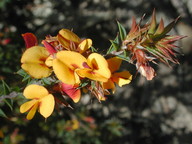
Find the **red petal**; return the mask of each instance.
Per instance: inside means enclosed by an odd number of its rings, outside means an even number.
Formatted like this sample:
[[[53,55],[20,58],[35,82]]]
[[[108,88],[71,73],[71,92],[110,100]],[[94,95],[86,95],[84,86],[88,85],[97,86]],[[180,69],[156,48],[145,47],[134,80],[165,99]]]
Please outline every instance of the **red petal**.
[[[47,41],[43,40],[42,42],[47,50],[51,55],[55,55],[53,54],[57,52],[53,46],[49,43]]]
[[[22,36],[25,42],[26,48],[30,48],[30,47],[38,45],[38,42],[36,36],[32,33],[24,33],[26,34],[22,34]]]
[[[80,89],[77,89],[78,86],[70,85],[63,83],[62,82],[61,87],[62,91],[64,92],[76,103],[80,100],[81,94],[81,93]]]

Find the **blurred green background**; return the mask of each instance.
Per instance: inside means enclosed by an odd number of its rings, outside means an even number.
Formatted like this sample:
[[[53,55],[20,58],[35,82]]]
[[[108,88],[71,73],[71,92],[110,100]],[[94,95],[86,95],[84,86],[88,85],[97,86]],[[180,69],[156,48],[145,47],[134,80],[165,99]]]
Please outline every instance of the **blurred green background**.
[[[0,139],[0,143],[9,144],[109,144],[179,144],[192,144],[192,0],[163,0],[159,1],[155,0],[54,0],[0,0],[0,79],[3,80],[0,86],[0,92],[1,96],[8,95],[8,98],[4,100],[0,99]],[[25,120],[26,114],[19,114],[19,106],[25,101],[21,94],[26,83],[21,82],[21,77],[16,73],[20,68],[20,59],[25,47],[21,34],[27,32],[32,32],[38,37],[39,43],[49,34],[55,36],[61,28],[73,29],[75,33],[81,37],[91,38],[93,41],[93,46],[103,52],[110,46],[109,40],[115,38],[118,30],[116,20],[118,20],[129,31],[133,15],[139,21],[143,14],[146,14],[144,22],[148,22],[154,8],[156,9],[158,22],[162,17],[167,24],[180,15],[180,18],[174,29],[170,32],[173,34],[185,35],[189,36],[177,44],[182,47],[181,53],[185,55],[179,55],[181,65],[173,65],[173,69],[162,64],[156,65],[157,75],[152,81],[147,81],[138,74],[134,78],[131,84],[118,89],[115,95],[110,96],[108,100],[100,104],[96,99],[92,99],[85,95],[78,104],[73,105],[74,109],[62,108],[58,112],[57,110],[45,121],[38,113],[31,122]],[[135,67],[125,63],[123,67],[135,73]]]

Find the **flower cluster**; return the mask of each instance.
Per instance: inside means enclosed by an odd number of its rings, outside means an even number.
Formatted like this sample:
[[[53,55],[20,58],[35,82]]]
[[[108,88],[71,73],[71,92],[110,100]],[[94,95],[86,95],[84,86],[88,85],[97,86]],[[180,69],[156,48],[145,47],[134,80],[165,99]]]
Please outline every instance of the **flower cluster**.
[[[48,90],[44,87],[39,85],[33,84],[26,87],[23,94],[27,99],[31,99],[31,101],[24,103],[20,108],[21,113],[28,111],[27,119],[32,119],[38,107],[40,114],[46,118],[50,116],[54,109],[55,103],[60,104],[68,105],[67,101],[66,101],[64,96],[69,96],[76,104],[80,99],[82,91],[86,93],[88,92],[92,95],[96,97],[100,101],[105,99],[105,95],[110,94],[109,90],[115,91],[115,83],[122,86],[131,82],[132,76],[128,71],[118,72],[122,61],[119,57],[112,57],[107,59],[99,53],[93,52],[90,49],[92,45],[92,39],[87,39],[81,40],[76,34],[71,31],[67,29],[63,29],[59,31],[58,36],[47,36],[45,40],[41,41],[44,46],[38,46],[37,38],[32,33],[28,33],[22,34],[26,44],[26,49],[22,56],[21,60],[22,66],[21,64],[22,69],[26,71],[31,77],[37,79],[48,78],[48,77],[54,80],[54,84],[49,86]],[[60,95],[58,96],[58,92]]]
[[[119,34],[115,40],[111,41],[112,45],[108,50],[106,54],[102,55],[96,52],[92,45],[92,39],[81,39],[73,32],[67,29],[61,29],[56,36],[48,36],[42,41],[40,46],[35,35],[31,33],[26,33],[22,35],[25,41],[26,47],[21,59],[21,68],[33,78],[39,80],[46,79],[51,82],[49,85],[33,84],[27,86],[24,91],[23,94],[26,98],[31,100],[21,105],[20,110],[21,114],[28,111],[27,119],[32,119],[38,108],[41,115],[46,118],[52,114],[55,106],[62,105],[70,107],[67,101],[67,98],[71,98],[76,104],[79,101],[83,93],[90,93],[91,96],[95,96],[100,101],[105,100],[107,95],[115,93],[117,85],[121,87],[126,84],[130,83],[132,79],[132,76],[129,71],[121,71],[120,67],[123,60],[135,65],[138,71],[150,81],[155,75],[155,71],[150,64],[150,62],[156,63],[157,59],[169,65],[168,61],[178,63],[176,56],[175,46],[172,43],[184,37],[178,35],[171,36],[167,34],[172,28],[176,21],[171,22],[168,26],[164,27],[163,20],[157,27],[155,15],[155,11],[154,10],[151,22],[141,27],[139,23],[138,25],[133,17],[133,23],[130,31],[127,35],[125,28],[118,22]]]

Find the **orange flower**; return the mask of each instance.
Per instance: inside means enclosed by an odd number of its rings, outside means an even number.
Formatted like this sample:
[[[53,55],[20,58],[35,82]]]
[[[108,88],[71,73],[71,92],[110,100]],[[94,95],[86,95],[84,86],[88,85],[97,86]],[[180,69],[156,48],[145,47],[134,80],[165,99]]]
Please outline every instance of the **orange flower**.
[[[45,63],[46,59],[49,57],[49,53],[48,52],[44,47],[38,46],[33,46],[25,51],[22,56],[21,60],[22,66],[21,65],[22,69],[23,69],[33,77],[39,79],[44,77],[48,77],[51,73],[52,71]]]
[[[115,92],[115,85],[114,83],[118,84],[121,87],[126,84],[129,84],[130,83],[132,79],[132,75],[127,71],[120,72],[116,72],[118,69],[119,71],[119,68],[121,64],[122,60],[116,57],[112,57],[114,58],[111,58],[107,60],[109,67],[110,70],[112,74],[110,78],[109,80],[108,78],[108,81],[103,83],[103,88],[106,89],[112,89],[113,93]]]
[[[55,103],[53,95],[48,93],[47,89],[42,86],[37,85],[33,84],[28,86],[27,86],[24,91],[23,94],[27,99],[31,99],[31,100],[21,105],[20,110],[21,114],[22,113],[29,111],[28,116],[27,114],[27,119],[29,120],[33,118],[35,114],[38,107],[39,107],[39,111],[42,116],[46,118],[50,116],[52,113],[53,112]]]
[[[76,34],[71,31],[67,29],[62,29],[58,32],[60,33],[57,35],[58,40],[62,45],[65,49],[72,51],[77,51],[75,52],[83,53],[88,49],[90,48],[92,44],[92,40],[91,39],[87,39],[81,40]]]
[[[84,68],[82,69],[78,69],[77,71],[78,75],[84,78],[85,77],[86,77],[92,80],[98,81],[105,82],[110,78],[111,74],[110,70],[109,70],[107,61],[105,59],[102,55],[96,53],[92,53],[92,55],[91,53],[87,59],[87,60],[88,61],[83,63]]]
[[[59,80],[66,84],[72,85],[80,83],[80,79],[76,72],[77,69],[81,69],[84,68],[82,64],[87,62],[86,58],[79,53],[71,51],[61,51],[56,54],[56,58],[54,59],[53,60],[53,68],[54,72]]]

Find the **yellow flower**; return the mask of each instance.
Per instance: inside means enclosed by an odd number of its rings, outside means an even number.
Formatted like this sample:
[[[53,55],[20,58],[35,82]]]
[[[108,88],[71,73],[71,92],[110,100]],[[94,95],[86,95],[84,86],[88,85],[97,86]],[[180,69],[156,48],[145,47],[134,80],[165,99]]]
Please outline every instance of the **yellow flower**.
[[[78,75],[82,77],[86,77],[93,80],[98,81],[104,82],[109,81],[107,80],[111,77],[111,73],[108,67],[108,64],[104,57],[101,55],[96,53],[92,53],[92,55],[91,53],[87,59],[87,60],[88,61],[83,63],[84,69],[78,69],[77,71]]]
[[[71,131],[79,129],[80,125],[79,121],[75,119],[71,120],[68,120],[65,125],[65,129],[68,131]]]
[[[91,39],[87,39],[81,40],[76,34],[71,31],[67,29],[62,29],[58,32],[60,33],[57,35],[58,40],[62,45],[65,49],[72,51],[75,51],[81,53],[85,52],[86,50],[90,48],[92,44],[92,40]]]
[[[21,65],[22,69],[23,69],[33,77],[39,79],[44,77],[48,77],[51,73],[52,71],[45,63],[46,59],[48,58],[50,54],[48,52],[44,47],[38,46],[34,46],[32,47],[27,49],[23,54],[21,59],[22,67]]]
[[[76,72],[77,69],[81,69],[84,68],[82,64],[87,62],[86,58],[79,53],[71,51],[61,51],[56,54],[56,58],[54,59],[53,60],[53,64],[52,62],[54,72],[58,79],[62,81],[63,83],[67,84],[72,85],[80,83],[80,79]]]
[[[114,57],[107,60],[107,61],[112,74],[110,79],[108,79],[108,81],[103,83],[104,90],[105,89],[112,89],[113,93],[115,92],[115,85],[114,83],[118,84],[121,87],[126,84],[129,84],[130,83],[132,79],[132,75],[127,71],[119,72],[114,72],[120,69],[119,68],[121,64],[122,60],[116,57]]]
[[[38,107],[39,107],[39,111],[42,116],[46,118],[50,116],[52,113],[53,112],[55,103],[53,95],[48,93],[47,89],[42,86],[37,85],[33,84],[28,86],[27,86],[24,91],[23,94],[27,99],[31,99],[31,100],[21,105],[20,110],[21,114],[22,113],[29,111],[26,118],[29,120],[31,120],[34,116]]]

